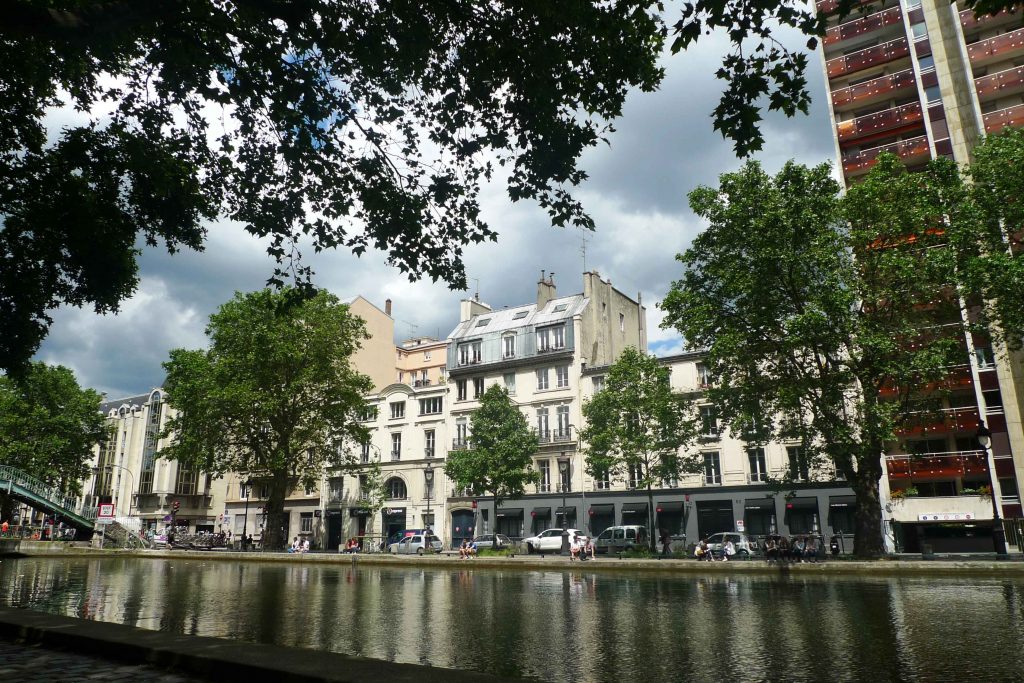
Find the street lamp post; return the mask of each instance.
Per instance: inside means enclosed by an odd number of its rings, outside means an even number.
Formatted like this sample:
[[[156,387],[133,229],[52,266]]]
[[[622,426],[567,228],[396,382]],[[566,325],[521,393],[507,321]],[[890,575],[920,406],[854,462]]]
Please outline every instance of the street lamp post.
[[[240,542],[240,549],[245,552],[247,543],[246,540],[248,509],[250,495],[252,482],[251,478],[248,478],[244,483],[245,502],[243,524],[242,538]]]
[[[569,465],[570,459],[563,454],[558,459],[558,468],[560,473],[562,494],[562,520],[561,549],[560,554],[567,557],[570,553],[569,544],[569,535],[567,525],[566,502],[566,483],[568,476]]]
[[[1005,532],[999,511],[998,501],[996,499],[996,489],[997,485],[994,459],[991,449],[991,432],[986,426],[983,420],[979,420],[979,427],[976,433],[977,442],[985,452],[990,476],[990,495],[993,513],[993,528],[992,532],[994,548],[997,556],[1004,557],[1008,555],[1008,550],[1006,545]]]
[[[425,535],[429,536],[432,532],[432,523],[431,508],[432,490],[434,475],[434,469],[428,465],[424,471],[424,477],[426,490],[427,506],[426,518],[424,523],[425,531]]]

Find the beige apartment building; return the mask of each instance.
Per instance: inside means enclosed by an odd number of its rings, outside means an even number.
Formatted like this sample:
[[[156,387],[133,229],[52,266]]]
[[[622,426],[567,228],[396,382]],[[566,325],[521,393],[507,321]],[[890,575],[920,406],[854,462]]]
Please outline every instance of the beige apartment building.
[[[446,377],[446,354],[447,342],[430,337],[414,337],[401,342],[396,349],[396,367],[398,383],[406,383],[415,387],[443,384]]]

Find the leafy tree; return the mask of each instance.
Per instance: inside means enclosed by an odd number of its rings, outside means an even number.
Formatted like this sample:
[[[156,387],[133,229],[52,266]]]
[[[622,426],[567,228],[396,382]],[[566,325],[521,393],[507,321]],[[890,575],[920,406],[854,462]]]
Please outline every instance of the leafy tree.
[[[883,552],[879,495],[883,447],[901,431],[920,426],[943,393],[950,366],[962,364],[966,351],[959,303],[977,298],[960,265],[998,277],[997,265],[978,250],[978,212],[952,161],[935,161],[920,173],[908,173],[895,156],[885,154],[866,178],[842,196],[827,164],[812,168],[789,163],[773,178],[754,162],[720,178],[719,188],[701,187],[690,194],[691,208],[710,225],[679,258],[685,271],[662,304],[667,316],[664,325],[678,328],[692,348],[706,348],[715,383],[709,393],[727,423],[742,426],[756,420],[763,438],[800,439],[816,467],[832,466],[848,480],[856,495],[855,554],[873,557]]]
[[[104,442],[108,437],[105,416],[100,413],[101,395],[91,389],[81,389],[71,369],[61,366],[50,366],[40,362],[30,363],[26,372],[16,380],[8,376],[0,376],[0,465],[12,466],[58,488],[65,494],[79,494],[82,482],[88,474],[88,467],[95,446]],[[12,501],[0,492],[0,518],[10,519],[13,509]]]
[[[361,476],[359,494],[360,498],[358,503],[358,507],[368,512],[369,530],[373,529],[374,523],[385,506],[387,501],[387,493],[379,459],[373,461],[368,465],[352,471],[357,476]]]
[[[364,324],[331,294],[321,291],[311,299],[291,288],[237,295],[212,315],[206,331],[211,343],[208,351],[175,349],[166,363],[168,404],[178,412],[168,421],[163,436],[174,439],[159,455],[216,475],[237,471],[268,482],[269,491],[264,547],[279,549],[287,541],[281,534],[285,498],[295,485],[314,485],[321,480],[325,467],[348,464],[340,444],[350,441],[364,442],[369,436],[357,419],[365,407],[362,396],[373,389],[371,380],[350,367],[350,357],[366,336]]]
[[[46,311],[64,303],[112,312],[138,285],[137,245],[202,249],[206,222],[219,217],[239,222],[254,236],[270,239],[269,253],[281,262],[272,282],[291,274],[301,282],[310,274],[295,261],[298,239],[308,239],[314,251],[341,246],[359,255],[374,247],[413,279],[426,276],[464,289],[463,246],[497,237],[480,217],[478,190],[498,169],[507,174],[510,200],[533,199],[547,210],[554,224],[593,225],[569,191],[586,177],[576,164],[583,151],[603,140],[631,88],[653,91],[663,76],[656,62],[664,41],[654,2],[493,3],[440,1],[270,0],[135,2],[125,0],[11,0],[0,24],[0,111],[0,259],[11,266],[0,269],[0,368],[13,368],[31,356],[51,323]],[[46,121],[48,112],[61,105],[96,114],[84,122]]]
[[[677,478],[684,472],[697,471],[697,458],[680,452],[695,441],[699,430],[693,404],[681,393],[671,390],[670,370],[656,359],[631,347],[626,349],[608,371],[604,388],[583,405],[584,426],[579,435],[585,445],[587,471],[596,478],[606,474],[619,477],[630,476],[638,488],[646,488],[648,497],[648,522],[650,549],[655,550],[653,487]]]
[[[497,512],[502,500],[509,498],[516,499],[524,494],[526,485],[539,481],[539,473],[532,470],[532,456],[536,453],[539,443],[537,434],[531,429],[525,416],[511,399],[504,387],[496,384],[489,387],[481,397],[480,406],[470,416],[470,442],[467,448],[452,451],[448,454],[444,467],[445,474],[460,488],[466,487],[476,492],[488,493],[494,497],[495,526],[497,523]]]

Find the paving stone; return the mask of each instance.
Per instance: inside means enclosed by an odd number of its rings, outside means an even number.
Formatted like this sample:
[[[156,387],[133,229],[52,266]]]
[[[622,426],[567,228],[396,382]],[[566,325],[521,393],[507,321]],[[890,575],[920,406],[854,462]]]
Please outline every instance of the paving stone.
[[[36,646],[29,646],[0,640],[0,680],[27,683],[72,683],[76,681],[100,680],[113,683],[120,681],[151,681],[157,683],[180,683],[199,682],[207,680],[173,673],[159,668],[140,665],[129,665],[92,656]]]

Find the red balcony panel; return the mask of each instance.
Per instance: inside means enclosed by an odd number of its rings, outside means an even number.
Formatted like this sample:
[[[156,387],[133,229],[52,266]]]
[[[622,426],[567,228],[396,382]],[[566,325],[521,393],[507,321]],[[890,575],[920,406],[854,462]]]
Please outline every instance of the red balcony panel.
[[[922,121],[922,111],[919,102],[911,103],[837,124],[837,132],[840,142],[846,141],[890,131],[908,126]]]
[[[899,38],[891,41],[846,55],[840,56],[827,61],[826,66],[829,79],[857,72],[864,69],[893,61],[909,55],[909,48],[906,38]]]
[[[839,0],[818,0],[816,3],[816,8],[819,14],[829,15],[834,13],[838,10],[839,4]],[[869,4],[875,0],[856,0],[853,4],[854,8],[855,8],[859,5]],[[855,9],[851,11],[857,11]]]
[[[1004,434],[1008,431],[1005,416],[1004,414],[993,413],[986,416],[987,425],[994,436],[998,433],[1002,433]]]
[[[973,9],[967,9],[959,12],[959,16],[961,24],[965,32],[984,26],[992,26],[1001,23],[1011,21],[1015,18],[1015,13],[1008,12],[1004,10],[994,15],[984,15],[976,17]]]
[[[1017,519],[1024,516],[1024,509],[1020,504],[1014,503],[1016,504],[1005,504],[1002,506],[1004,519]]]
[[[990,134],[998,132],[1007,127],[1019,127],[1024,126],[1024,104],[1010,107],[985,114],[983,117],[986,133]]]
[[[910,163],[928,158],[930,152],[926,135],[916,137],[894,143],[843,155],[843,171],[849,175],[867,171],[875,164],[877,156],[883,152],[890,152],[896,154],[906,163]]]
[[[1024,28],[1022,28],[971,44],[967,46],[968,57],[973,66],[1004,60],[1024,52]]]
[[[902,14],[898,6],[838,25],[828,29],[823,40],[824,46],[832,46],[851,39],[865,36],[889,26],[902,23]]]
[[[1008,69],[975,79],[975,86],[979,99],[983,101],[1019,93],[1024,90],[1024,66]]]
[[[965,451],[921,456],[907,455],[886,456],[887,472],[891,478],[912,478],[917,480],[958,478],[968,475],[978,475],[987,473],[985,457],[978,453]]]
[[[911,68],[897,73],[884,76],[851,86],[833,91],[832,96],[833,107],[838,108],[853,104],[860,104],[874,100],[887,99],[899,92],[906,91],[916,88],[916,80]]]

